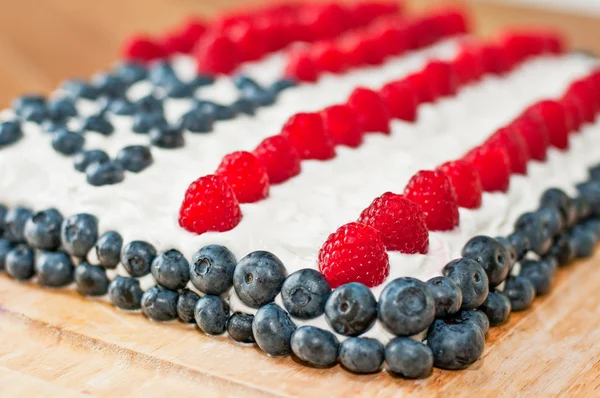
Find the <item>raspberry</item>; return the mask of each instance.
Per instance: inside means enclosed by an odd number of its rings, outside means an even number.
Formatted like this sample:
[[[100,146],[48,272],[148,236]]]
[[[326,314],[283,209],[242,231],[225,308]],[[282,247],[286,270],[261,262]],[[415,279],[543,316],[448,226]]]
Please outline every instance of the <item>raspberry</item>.
[[[459,217],[457,199],[456,195],[448,178],[441,171],[426,171],[420,171],[411,178],[404,191],[406,198],[420,205],[425,215],[426,224],[429,230],[450,230],[459,224]]]
[[[318,258],[319,270],[328,280],[332,288],[351,282],[359,282],[369,287],[374,287],[384,282],[390,271],[389,259],[379,232],[372,227],[354,222],[342,226],[329,236],[319,251]]]
[[[302,52],[297,52],[290,54],[284,73],[285,76],[292,79],[305,82],[316,82],[318,78],[318,71],[315,62],[306,54]]]
[[[485,141],[490,145],[503,147],[509,157],[510,165],[510,169],[512,173],[527,175],[527,163],[529,160],[529,155],[527,145],[524,140],[523,137],[515,131],[511,125],[498,130]]]
[[[410,86],[413,91],[416,95],[417,105],[433,102],[435,97],[434,98],[434,93],[427,79],[427,78],[423,72],[418,72],[408,76],[404,79]]]
[[[386,55],[386,47],[374,37],[365,37],[364,31],[359,33],[349,34],[346,35],[340,40],[343,56],[349,66],[355,67],[365,65],[377,65],[382,63]]]
[[[500,75],[509,71],[513,65],[513,61],[507,51],[499,45],[495,44],[489,44],[481,47],[481,54],[484,70],[489,73]]]
[[[573,97],[579,105],[585,121],[591,123],[595,121],[596,115],[596,111],[595,107],[596,101],[593,88],[584,80],[579,80],[571,84],[564,96],[567,97]]]
[[[197,72],[203,74],[229,74],[238,66],[239,58],[239,51],[237,47],[228,36],[222,35],[211,35],[202,39],[197,47],[195,51],[195,57],[197,65]]]
[[[436,24],[441,36],[448,36],[466,33],[469,31],[468,22],[464,13],[458,9],[448,9],[437,11],[436,13],[432,18],[434,24]]]
[[[565,111],[567,128],[570,133],[579,132],[581,127],[584,122],[584,117],[582,108],[578,99],[577,99],[572,96],[564,96],[560,101],[562,106]]]
[[[324,71],[338,74],[346,70],[348,66],[345,58],[342,52],[335,42],[328,41],[326,42],[321,42],[313,45],[310,51],[310,55],[318,71]]]
[[[245,61],[251,61],[259,59],[268,52],[262,32],[262,31],[249,24],[243,24],[232,29],[230,34],[233,42],[239,51],[240,60]]]
[[[413,89],[407,81],[403,80],[396,81],[386,84],[380,91],[380,95],[387,107],[392,118],[398,119],[410,122],[416,121],[417,117],[417,97]]]
[[[335,144],[348,146],[349,147],[358,147],[363,141],[363,133],[359,125],[356,117],[351,108],[346,105],[334,105],[326,108],[320,113],[327,132],[331,137]]]
[[[139,36],[131,36],[125,43],[122,50],[122,57],[131,61],[140,61],[147,62],[164,57],[167,55],[162,46],[149,37]]]
[[[464,48],[457,56],[452,63],[457,83],[460,86],[479,80],[483,74],[483,67],[481,58],[477,56],[480,54],[476,51],[472,51]]]
[[[489,145],[483,145],[475,148],[466,155],[464,159],[472,164],[477,171],[480,177],[484,192],[494,192],[498,191],[505,192],[508,190],[510,179],[510,161],[505,149],[501,146]]]
[[[568,149],[569,145],[569,138],[568,140],[569,131],[567,123],[567,117],[564,108],[559,102],[551,100],[544,100],[546,101],[541,101],[529,107],[524,113],[536,120],[544,126],[548,134],[551,145],[559,149],[564,150]]]
[[[528,154],[530,158],[539,161],[545,161],[547,156],[547,151],[550,144],[548,134],[544,126],[527,115],[523,115],[515,119],[511,124],[512,130],[522,137],[527,149]]]
[[[204,34],[207,29],[206,25],[201,21],[197,19],[190,19],[179,29],[166,35],[162,40],[163,46],[169,54],[180,53],[190,53],[194,48],[196,44]]]
[[[385,134],[390,134],[390,116],[384,101],[378,93],[370,89],[359,87],[352,92],[346,104],[352,109],[356,116],[360,126],[363,132],[381,132]]]
[[[423,73],[433,92],[434,98],[451,96],[457,93],[457,80],[453,70],[449,63],[442,61],[430,61],[423,71]]]
[[[392,251],[398,251],[408,254],[420,253],[424,254],[428,252],[429,243],[428,232],[423,212],[419,205],[409,200],[403,196],[388,192],[374,200],[369,207],[362,212],[357,222],[370,226],[379,231],[383,242],[387,250]]]
[[[404,53],[408,47],[406,36],[408,29],[396,26],[396,24],[385,21],[375,26],[373,32],[375,42],[378,43],[378,48],[380,48],[384,55],[398,55]]]
[[[400,5],[396,2],[388,1],[390,2],[359,2],[349,5],[350,18],[351,18],[353,26],[357,27],[366,25],[380,16],[396,14],[400,12]]]
[[[222,177],[214,175],[208,175],[198,179],[191,184],[186,191],[180,210],[179,217],[179,225],[188,231],[200,234],[210,231],[223,232],[233,229],[240,221],[242,216],[239,204],[231,188]]]
[[[302,16],[304,23],[308,26],[310,34],[310,38],[314,40],[329,39],[336,37],[347,29],[349,18],[348,11],[340,5],[331,3],[329,4],[307,7],[304,8]]]
[[[333,139],[326,132],[321,115],[314,113],[300,113],[291,117],[283,127],[281,134],[286,137],[298,153],[301,159],[308,159],[327,160],[335,157],[335,152]]]
[[[227,155],[223,158],[215,174],[223,177],[234,193],[237,199],[241,203],[251,203],[256,202],[267,197],[269,192],[269,178],[265,168],[257,159],[253,154],[243,151],[238,151]]]
[[[269,137],[263,140],[252,153],[265,168],[271,184],[277,184],[285,181],[299,174],[301,170],[300,157],[287,138],[281,135]]]
[[[473,166],[465,160],[457,160],[444,163],[435,170],[443,172],[450,182],[456,194],[458,206],[470,209],[476,209],[481,206],[483,189],[479,175]]]

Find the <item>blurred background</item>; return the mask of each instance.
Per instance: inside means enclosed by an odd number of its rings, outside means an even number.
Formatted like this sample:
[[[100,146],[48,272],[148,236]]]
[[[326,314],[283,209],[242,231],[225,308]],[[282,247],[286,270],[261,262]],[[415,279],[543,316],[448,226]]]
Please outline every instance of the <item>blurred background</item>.
[[[119,48],[124,38],[135,32],[158,32],[175,25],[187,15],[196,14],[210,17],[227,8],[265,3],[269,0],[104,0],[100,1],[82,0],[3,0],[0,16],[0,88],[0,106],[6,107],[12,98],[26,92],[49,92],[67,77],[86,77],[112,64],[119,57]],[[500,27],[509,25],[540,24],[553,26],[563,30],[574,48],[587,49],[600,54],[600,0],[405,0],[408,9],[420,9],[448,3],[470,6],[476,33],[486,36],[496,32]]]

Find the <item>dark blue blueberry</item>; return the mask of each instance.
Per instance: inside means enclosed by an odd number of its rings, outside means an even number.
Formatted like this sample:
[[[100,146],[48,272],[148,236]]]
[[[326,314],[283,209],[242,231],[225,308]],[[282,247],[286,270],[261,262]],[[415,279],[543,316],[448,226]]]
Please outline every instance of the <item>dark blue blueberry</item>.
[[[155,85],[162,86],[166,86],[174,82],[179,80],[174,71],[171,65],[166,61],[158,61],[151,65],[148,71],[148,79]]]
[[[562,225],[568,225],[571,211],[572,203],[570,198],[565,192],[558,188],[550,188],[545,191],[542,195],[540,201],[540,208],[548,207],[553,208],[559,211],[562,221]]]
[[[240,98],[231,104],[231,106],[235,111],[235,113],[239,114],[254,115],[255,113],[255,108],[256,108],[253,102],[245,98]]]
[[[96,162],[87,167],[85,172],[86,174],[86,179],[89,184],[96,186],[112,185],[123,181],[125,176],[124,173],[124,169],[121,164],[115,161],[107,161],[109,162],[100,163]]]
[[[151,272],[157,283],[166,288],[172,290],[177,290],[182,289],[186,286],[190,279],[189,268],[189,263],[179,250],[172,249],[167,251],[159,253],[157,257],[153,261],[151,267]]]
[[[600,239],[600,220],[598,219],[589,219],[582,223],[582,227],[593,232],[596,237],[596,239]]]
[[[237,75],[233,77],[233,82],[236,87],[240,90],[257,89],[263,89],[261,88],[263,87],[250,77],[242,74]]]
[[[539,255],[544,255],[549,249],[552,243],[552,236],[549,229],[544,225],[545,223],[537,212],[527,212],[520,216],[515,223],[515,231],[519,232],[528,238],[531,250]]]
[[[242,343],[254,343],[255,341],[252,331],[252,326],[254,315],[237,312],[232,314],[229,318],[227,322],[227,331],[230,338],[237,342]]]
[[[195,88],[189,84],[178,81],[174,81],[170,83],[165,87],[165,95],[170,98],[178,99],[192,97],[194,94]]]
[[[140,277],[146,275],[150,272],[151,265],[157,255],[156,250],[153,245],[143,241],[132,241],[123,248],[121,256],[121,262],[131,277]]]
[[[180,293],[177,302],[177,313],[180,320],[185,323],[195,323],[194,311],[197,301],[201,298],[198,294],[191,290],[187,289],[183,289]]]
[[[193,133],[204,133],[211,132],[213,128],[214,120],[215,122],[214,115],[203,111],[197,108],[193,108],[182,116],[179,122],[180,126],[185,130],[188,130]]]
[[[504,323],[508,320],[511,310],[511,301],[501,292],[492,291],[488,295],[484,303],[479,308],[487,317],[491,326],[498,326]]]
[[[20,140],[23,136],[20,124],[18,121],[6,121],[0,123],[0,147],[7,146],[16,142]]]
[[[220,296],[212,295],[206,295],[201,297],[196,304],[194,313],[196,322],[200,329],[207,334],[214,335],[218,335],[223,333],[226,331],[228,316],[229,318],[229,306]]]
[[[431,323],[435,316],[435,301],[432,293],[429,289],[427,284],[415,278],[403,277],[398,278],[387,284],[380,296],[378,307],[378,317],[385,329],[397,336],[410,336],[418,333],[426,329]]]
[[[75,103],[72,98],[67,97],[63,97],[52,101],[48,103],[48,112],[51,119],[58,121],[62,121],[70,117],[77,117],[78,113]]]
[[[406,378],[414,379],[426,377],[432,373],[434,360],[432,351],[427,345],[407,337],[396,337],[389,342],[385,348],[385,358],[391,372]]]
[[[600,181],[600,164],[598,164],[589,168],[589,175],[590,179]]]
[[[490,286],[496,286],[503,282],[508,274],[511,260],[509,254],[506,249],[501,243],[490,237],[486,236],[475,236],[468,241],[463,248],[461,253],[463,257],[475,260],[483,267],[487,274]]]
[[[324,313],[325,305],[331,291],[331,287],[324,275],[317,271],[312,269],[302,269],[293,273],[286,278],[281,289],[281,295],[284,307],[294,317],[302,319],[312,319]]]
[[[576,214],[576,222],[580,222],[589,218],[591,214],[591,210],[590,203],[583,197],[579,196],[572,199]]]
[[[351,337],[344,340],[339,347],[339,360],[343,367],[353,372],[362,374],[369,373],[373,373],[379,371],[384,360],[384,347],[378,340],[371,338]]]
[[[185,140],[182,132],[180,128],[170,126],[165,128],[155,128],[150,131],[150,140],[151,144],[160,148],[167,149],[173,149],[183,147],[185,144]]]
[[[65,121],[58,121],[56,120],[48,119],[43,122],[41,126],[42,130],[42,132],[47,133],[56,133],[56,132],[68,130],[68,129],[67,125]]]
[[[458,312],[462,304],[462,292],[460,288],[453,279],[439,276],[430,279],[427,283],[434,299],[435,305],[435,316],[440,317],[448,316]]]
[[[484,333],[476,323],[469,320],[457,317],[443,318],[436,319],[430,328],[427,337],[427,344],[433,353],[434,361],[434,366],[444,369],[456,370],[465,368],[477,361],[481,356],[483,352],[485,341]]]
[[[66,286],[73,282],[74,267],[69,255],[63,252],[40,251],[36,256],[35,263],[35,268],[38,283],[43,286],[54,287],[61,287]]]
[[[34,262],[34,250],[25,245],[18,245],[9,252],[7,253],[5,263],[6,272],[15,279],[20,280],[29,280],[35,275]]]
[[[119,309],[128,310],[136,310],[141,308],[141,300],[143,293],[138,279],[126,277],[118,276],[110,283],[108,291],[110,301]]]
[[[178,293],[174,291],[157,286],[153,286],[142,294],[141,304],[142,312],[150,319],[154,321],[163,322],[173,320],[177,318],[177,309]]]
[[[453,280],[460,288],[462,292],[462,304],[461,308],[467,310],[476,308],[484,302],[489,290],[488,277],[480,263],[474,260],[466,258],[451,261],[443,269],[443,275]]]
[[[3,237],[5,228],[6,228],[5,223],[5,218],[8,211],[7,207],[1,204],[0,205],[0,238],[2,238]]]
[[[297,84],[296,82],[290,79],[282,79],[273,83],[268,89],[271,92],[276,95],[289,88],[296,86]]]
[[[585,199],[589,203],[591,210],[592,215],[596,216],[596,217],[600,216],[600,181],[594,180],[579,184],[578,183],[577,188],[581,197]]]
[[[462,321],[468,321],[473,323],[478,326],[481,330],[484,336],[487,336],[489,330],[490,324],[489,320],[486,315],[482,311],[478,310],[464,310],[459,312],[459,313],[455,315],[454,319],[459,319]]]
[[[37,213],[27,220],[24,230],[24,236],[27,244],[33,248],[45,250],[53,250],[58,248],[61,243],[61,226],[63,221],[63,217],[58,210],[52,208]]]
[[[48,111],[46,105],[46,100],[42,96],[36,95],[31,95],[27,96],[23,96],[18,98],[13,101],[13,110],[23,119],[37,123],[40,123],[48,117]]]
[[[131,85],[141,80],[145,79],[148,73],[145,67],[139,64],[133,63],[123,63],[118,66],[114,71],[115,76],[119,77],[123,83],[127,85]]]
[[[215,103],[211,101],[203,100],[198,100],[196,103],[196,107],[203,113],[210,114],[216,120],[229,120],[235,117],[235,109],[231,107],[224,105]]]
[[[509,276],[504,287],[503,294],[511,301],[511,311],[522,311],[530,307],[534,299],[536,294],[534,286],[527,278],[520,276]]]
[[[133,103],[128,100],[124,98],[119,98],[113,99],[108,103],[108,110],[116,115],[128,116],[132,115],[136,113],[137,107]]]
[[[63,222],[61,228],[61,239],[64,249],[70,254],[76,257],[85,258],[90,250],[94,247],[98,238],[98,219],[94,216],[85,213],[81,213],[66,218]]]
[[[73,155],[80,151],[83,147],[85,142],[85,138],[80,134],[70,131],[66,130],[62,130],[55,133],[52,138],[51,144],[54,150],[64,155]]]
[[[275,102],[276,98],[276,94],[268,90],[261,89],[255,90],[248,89],[243,91],[243,97],[247,99],[253,103],[257,106],[267,106],[271,105]]]
[[[576,225],[570,232],[570,239],[571,245],[574,250],[575,256],[579,258],[588,257],[593,254],[595,245],[597,241],[597,238],[595,232],[580,225]]]
[[[107,73],[101,73],[93,77],[92,82],[93,85],[100,94],[111,98],[115,98],[122,97],[125,93],[127,86],[118,76]]]
[[[504,237],[496,237],[495,240],[501,244],[505,249],[508,255],[508,260],[509,272],[510,272],[517,261],[517,252],[516,248],[512,245],[508,238]]]
[[[4,237],[13,243],[21,243],[25,242],[25,238],[24,233],[25,225],[27,221],[32,215],[32,211],[26,208],[22,207],[15,207],[7,212],[4,219],[5,230]]]
[[[208,86],[213,84],[215,80],[214,77],[205,75],[196,75],[189,83],[192,87],[197,88],[205,86]]]
[[[76,98],[83,98],[89,100],[94,100],[98,97],[99,93],[97,89],[85,81],[80,79],[72,79],[74,80],[69,80],[62,83],[61,88],[67,92],[72,96]]]
[[[255,315],[252,324],[252,330],[254,338],[261,349],[268,354],[272,356],[282,356],[291,354],[291,337],[296,328],[295,325],[284,310],[276,304],[270,303],[260,308]]]
[[[84,121],[82,128],[83,130],[96,132],[106,136],[112,135],[114,131],[113,125],[101,114],[88,116]]]
[[[104,268],[103,267],[91,265],[86,262],[81,262],[75,269],[74,277],[76,284],[76,289],[82,296],[102,296],[107,293],[110,281],[107,276]]]
[[[514,232],[508,236],[507,239],[515,250],[516,256],[516,260],[518,261],[524,257],[530,249],[530,245],[529,238],[524,234],[520,232]]]
[[[15,98],[12,103],[12,107],[17,114],[23,109],[27,107],[42,107],[46,105],[46,100],[43,95],[35,94],[25,95]]]
[[[273,301],[279,292],[286,276],[286,270],[282,262],[276,256],[269,252],[263,251],[257,251],[249,254],[240,260],[235,268],[233,276],[233,283],[236,293],[243,303],[253,308],[259,308],[264,305]]]
[[[294,354],[300,359],[311,366],[320,367],[328,367],[335,364],[338,356],[339,343],[337,339],[331,332],[323,330],[313,326],[301,326],[294,331],[291,337],[291,347]]]
[[[105,163],[109,162],[110,158],[106,152],[99,150],[89,150],[85,151],[82,151],[75,155],[74,160],[74,168],[78,171],[85,172],[88,166],[94,163]]]
[[[8,252],[13,249],[14,246],[15,245],[6,239],[0,238],[0,271],[4,270],[5,268],[5,263]]]
[[[373,294],[369,288],[362,284],[353,282],[341,286],[335,289],[330,295],[326,303],[325,312],[328,322],[337,333],[348,336],[357,336],[365,332],[373,326],[377,318],[377,303]]]
[[[22,118],[27,121],[33,122],[39,124],[45,121],[48,117],[48,113],[46,107],[29,106],[22,109],[19,115]]]
[[[132,128],[133,132],[140,134],[145,134],[149,132],[155,128],[168,128],[168,123],[165,118],[161,113],[149,113],[141,112],[143,113],[138,113],[134,116]]]
[[[190,267],[190,278],[193,285],[202,292],[207,294],[218,295],[224,293],[230,289],[233,284],[233,276],[236,265],[236,260],[234,256],[226,247],[217,245],[210,245],[202,248],[192,256]]]
[[[162,101],[151,94],[149,94],[137,100],[135,103],[136,108],[142,113],[154,113],[163,114],[163,105]]]
[[[533,286],[537,295],[543,295],[549,292],[552,286],[552,283],[554,278],[555,270],[549,262],[544,260],[522,260],[521,265],[520,276],[529,280]]]
[[[149,148],[141,145],[134,145],[132,146],[127,146],[119,151],[116,157],[116,161],[125,169],[132,172],[139,172],[150,166],[153,162],[153,157]]]
[[[563,226],[563,222],[561,218],[561,214],[557,208],[551,207],[546,207],[538,210],[537,213],[541,219],[544,226],[548,229],[551,236],[555,236],[557,234],[562,230]]]

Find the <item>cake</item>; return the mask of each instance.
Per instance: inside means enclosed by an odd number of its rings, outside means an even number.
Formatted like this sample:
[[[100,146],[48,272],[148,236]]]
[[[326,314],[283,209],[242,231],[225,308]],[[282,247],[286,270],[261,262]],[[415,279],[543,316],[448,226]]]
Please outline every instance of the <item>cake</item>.
[[[0,267],[13,279],[35,281],[45,287],[73,287],[82,295],[109,301],[121,310],[140,311],[151,320],[196,323],[205,334],[228,336],[239,343],[256,344],[269,356],[294,355],[307,365],[325,368],[339,362],[350,371],[367,374],[383,368],[408,378],[426,377],[433,367],[462,370],[480,359],[489,327],[506,323],[511,311],[527,310],[535,298],[550,291],[555,270],[576,258],[590,256],[600,235],[600,150],[600,129],[595,118],[600,109],[600,70],[597,60],[585,54],[567,51],[560,35],[550,30],[531,28],[507,31],[488,41],[470,35],[463,10],[441,9],[415,15],[405,13],[397,3],[368,2],[351,4],[288,4],[226,14],[209,22],[194,18],[160,36],[133,35],[123,46],[122,62],[88,80],[69,80],[48,97],[24,95],[0,115]]]

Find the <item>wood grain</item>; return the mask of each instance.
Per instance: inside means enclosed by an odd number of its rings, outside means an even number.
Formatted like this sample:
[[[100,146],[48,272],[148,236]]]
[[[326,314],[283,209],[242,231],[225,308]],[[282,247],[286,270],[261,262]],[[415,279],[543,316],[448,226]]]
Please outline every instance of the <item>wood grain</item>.
[[[139,314],[118,311],[106,302],[82,298],[73,291],[43,289],[33,284],[16,283],[3,275],[0,279],[0,396],[47,396],[72,397],[90,394],[100,396],[208,396],[364,396],[373,397],[435,395],[468,396],[560,395],[600,396],[600,295],[596,294],[600,280],[600,251],[593,259],[561,270],[552,294],[537,301],[533,310],[513,315],[509,324],[491,330],[483,358],[466,372],[437,371],[427,380],[407,381],[382,373],[364,376],[353,375],[337,367],[319,370],[299,366],[290,358],[269,358],[253,347],[241,347],[226,338],[207,337],[190,327],[178,323],[158,324],[149,322]],[[14,96],[31,91],[49,92],[67,77],[87,76],[110,65],[116,58],[121,41],[128,34],[138,31],[157,32],[174,25],[185,16],[194,13],[214,15],[220,8],[239,5],[242,1],[154,0],[108,0],[95,2],[71,0],[21,0],[5,4],[0,16],[0,87],[1,106],[6,106]],[[547,23],[564,29],[575,45],[600,51],[600,25],[596,19],[583,16],[568,16],[552,12],[533,12],[519,8],[477,3],[473,10],[479,34],[488,35],[507,24]],[[440,1],[410,1],[411,8],[418,9]]]

